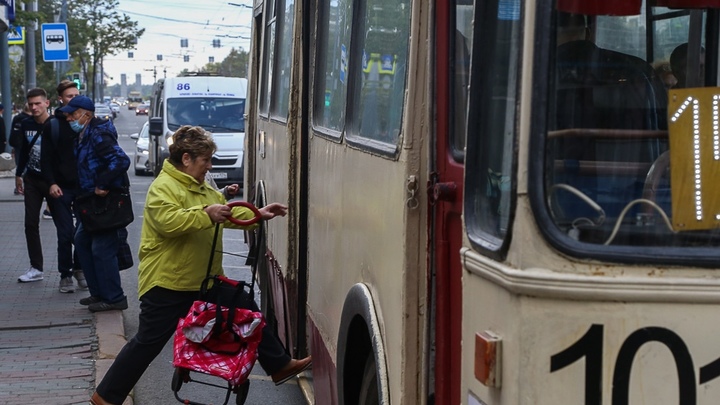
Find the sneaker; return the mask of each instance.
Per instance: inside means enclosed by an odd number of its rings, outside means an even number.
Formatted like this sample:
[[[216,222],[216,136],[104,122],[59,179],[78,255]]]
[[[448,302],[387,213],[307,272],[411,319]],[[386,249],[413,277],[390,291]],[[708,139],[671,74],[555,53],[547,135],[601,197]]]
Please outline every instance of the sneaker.
[[[18,278],[18,282],[30,282],[39,281],[43,280],[43,272],[39,270],[32,267],[30,267],[25,273]]]
[[[97,296],[90,296],[79,300],[79,303],[86,306],[92,304],[101,302],[103,300],[99,297]]]
[[[74,278],[77,280],[78,288],[84,290],[88,288],[86,280],[84,274],[82,270],[74,270],[73,273]]]
[[[123,299],[115,303],[108,303],[103,301],[94,303],[88,305],[88,309],[92,312],[97,312],[115,310],[124,310],[128,308],[127,298],[123,296]]]
[[[43,219],[52,219],[52,216],[50,211],[46,210],[44,210],[42,214]]]
[[[60,285],[59,290],[62,293],[73,293],[75,290],[73,282],[72,277],[62,277],[60,281]]]

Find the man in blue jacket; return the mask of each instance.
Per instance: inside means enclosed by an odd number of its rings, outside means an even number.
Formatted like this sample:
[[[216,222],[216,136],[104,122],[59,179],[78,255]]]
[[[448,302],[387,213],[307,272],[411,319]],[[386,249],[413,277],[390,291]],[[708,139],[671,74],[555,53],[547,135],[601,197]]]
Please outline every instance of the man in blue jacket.
[[[130,159],[119,145],[117,132],[111,121],[101,119],[94,116],[95,107],[91,99],[85,96],[75,96],[60,111],[67,114],[67,122],[78,135],[75,152],[77,162],[80,193],[93,193],[99,196],[106,196],[110,189],[129,186],[127,171],[130,165]],[[91,233],[85,230],[81,221],[75,236],[75,245],[91,296],[81,301],[91,312],[128,309],[127,299],[122,288],[117,258],[117,254],[120,241],[117,230],[101,231]]]

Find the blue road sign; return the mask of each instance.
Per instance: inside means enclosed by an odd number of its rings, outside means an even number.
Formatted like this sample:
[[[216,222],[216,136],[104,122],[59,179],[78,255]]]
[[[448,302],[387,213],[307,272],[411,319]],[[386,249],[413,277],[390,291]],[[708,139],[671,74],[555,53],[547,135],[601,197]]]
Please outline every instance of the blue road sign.
[[[21,45],[25,43],[25,31],[24,27],[10,25],[7,38],[9,45]]]
[[[69,61],[69,42],[67,24],[63,23],[49,23],[41,25],[41,35],[43,54],[43,60],[47,62],[52,61]]]

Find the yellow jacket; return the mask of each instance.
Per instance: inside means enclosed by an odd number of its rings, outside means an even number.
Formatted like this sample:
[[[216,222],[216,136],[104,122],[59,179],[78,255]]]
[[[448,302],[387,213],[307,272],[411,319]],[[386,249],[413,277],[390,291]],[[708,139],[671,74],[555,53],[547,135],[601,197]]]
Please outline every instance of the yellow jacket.
[[[138,296],[140,297],[155,286],[177,291],[199,291],[202,282],[206,275],[216,226],[202,208],[209,205],[227,203],[222,194],[205,183],[200,184],[192,177],[179,170],[166,160],[163,165],[162,171],[149,188],[145,203],[139,254]],[[223,274],[222,263],[222,235],[223,227],[242,228],[227,221],[220,226],[211,274]],[[233,218],[242,219],[249,219],[253,217],[252,211],[243,207],[233,207]]]

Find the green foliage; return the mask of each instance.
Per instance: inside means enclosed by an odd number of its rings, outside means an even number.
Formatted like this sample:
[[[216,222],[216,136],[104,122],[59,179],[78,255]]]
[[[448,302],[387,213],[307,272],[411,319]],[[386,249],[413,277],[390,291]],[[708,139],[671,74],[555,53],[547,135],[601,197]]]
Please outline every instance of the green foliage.
[[[102,61],[106,56],[133,49],[138,39],[144,34],[144,29],[138,28],[138,23],[118,11],[119,4],[118,0],[78,0],[68,1],[67,20],[71,62],[59,63],[60,71],[56,72],[52,62],[43,62],[40,24],[54,21],[54,16],[60,14],[62,0],[38,1],[39,8],[37,12],[22,11],[17,6],[16,25],[26,26],[37,20],[38,28],[35,35],[36,65],[36,76],[37,86],[45,88],[52,97],[58,81],[63,78],[70,72],[83,72],[82,82],[89,84],[88,96],[94,97],[100,93],[96,91],[95,74],[100,68]],[[11,61],[11,79],[13,91],[13,102],[24,104],[24,69],[25,59],[13,67]]]
[[[241,47],[238,49],[232,48],[227,57],[221,63],[207,63],[201,70],[201,72],[213,72],[219,74],[217,75],[232,77],[240,77],[244,78],[248,77],[248,72],[249,54]]]

